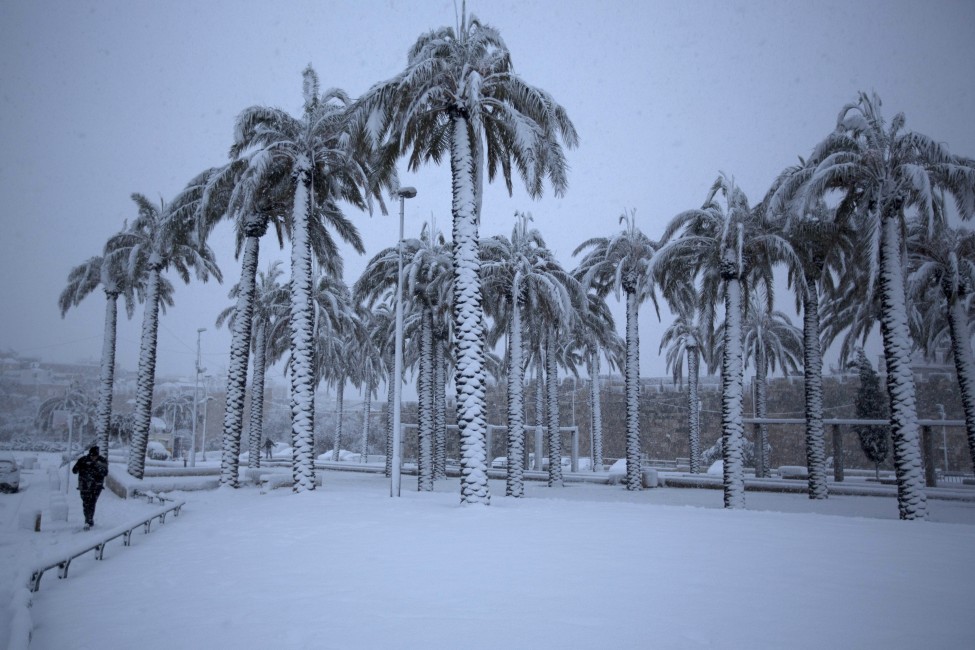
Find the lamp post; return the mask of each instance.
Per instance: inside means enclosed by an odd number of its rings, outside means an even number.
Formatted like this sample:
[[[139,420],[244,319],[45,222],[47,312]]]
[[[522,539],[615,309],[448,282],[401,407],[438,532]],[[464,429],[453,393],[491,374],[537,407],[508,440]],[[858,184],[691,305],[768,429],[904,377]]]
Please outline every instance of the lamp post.
[[[398,249],[398,267],[395,312],[394,369],[393,375],[390,380],[394,382],[393,427],[390,497],[400,497],[401,476],[401,404],[403,353],[403,310],[402,301],[404,221],[405,199],[415,197],[417,193],[415,188],[407,186],[399,189],[394,194],[400,198],[400,211]]]
[[[190,447],[190,466],[195,467],[196,463],[197,417],[197,410],[199,381],[200,375],[203,369],[200,367],[201,359],[201,336],[202,332],[206,331],[206,328],[197,328],[197,354],[195,366],[195,379],[193,399],[192,432],[192,441]]]

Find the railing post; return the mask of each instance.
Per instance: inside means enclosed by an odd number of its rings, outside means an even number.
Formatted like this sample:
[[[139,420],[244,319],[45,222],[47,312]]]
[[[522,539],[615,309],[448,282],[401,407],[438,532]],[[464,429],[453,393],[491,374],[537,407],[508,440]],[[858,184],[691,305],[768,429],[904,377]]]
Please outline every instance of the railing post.
[[[835,423],[832,427],[833,468],[834,478],[834,482],[844,482],[844,477],[843,448],[842,441],[842,433],[839,425]]]
[[[930,425],[922,425],[922,437],[923,457],[925,472],[926,487],[937,487],[937,479],[935,463],[934,443],[934,439]]]

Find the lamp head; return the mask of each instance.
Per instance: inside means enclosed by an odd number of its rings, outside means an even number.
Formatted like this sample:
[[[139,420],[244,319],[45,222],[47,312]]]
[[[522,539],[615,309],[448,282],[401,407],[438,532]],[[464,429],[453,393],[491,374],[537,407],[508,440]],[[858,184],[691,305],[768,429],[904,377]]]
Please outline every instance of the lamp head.
[[[417,193],[417,191],[414,187],[410,186],[406,186],[398,189],[395,193],[399,198],[403,199],[407,199],[415,197]]]

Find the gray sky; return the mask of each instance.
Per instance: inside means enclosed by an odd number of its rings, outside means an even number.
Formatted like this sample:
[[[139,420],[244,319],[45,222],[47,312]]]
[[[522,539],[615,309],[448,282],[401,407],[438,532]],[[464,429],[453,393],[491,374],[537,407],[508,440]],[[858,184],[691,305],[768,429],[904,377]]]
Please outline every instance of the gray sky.
[[[728,173],[756,203],[779,171],[804,155],[833,128],[838,110],[861,90],[879,92],[888,118],[904,111],[908,127],[947,143],[954,152],[975,156],[975,4],[967,0],[922,2],[866,1],[686,2],[534,0],[470,0],[469,10],[502,32],[521,77],[549,92],[566,108],[580,135],[581,147],[569,152],[570,184],[566,197],[530,201],[517,185],[512,198],[497,184],[485,193],[481,234],[511,234],[514,210],[527,210],[564,265],[575,266],[571,251],[585,239],[615,232],[622,209],[636,208],[639,227],[656,239],[671,216],[700,204],[719,170]],[[0,348],[53,360],[99,359],[105,301],[99,291],[61,320],[56,302],[71,267],[100,252],[105,240],[136,214],[131,192],[169,200],[200,170],[225,162],[237,113],[255,103],[300,111],[302,69],[312,62],[324,87],[337,86],[355,96],[402,70],[408,49],[422,32],[455,22],[455,7],[450,0],[166,1],[0,0],[0,301]],[[203,326],[204,365],[217,376],[225,376],[230,335],[213,324],[239,274],[229,222],[211,240],[224,274],[224,283],[177,285],[176,306],[161,318],[157,372],[190,375],[195,355],[196,329]],[[443,165],[400,177],[419,191],[406,205],[408,237],[432,216],[447,230],[450,222],[449,168]],[[372,253],[395,243],[397,216],[349,212],[366,239],[367,256],[346,255],[346,281],[354,281]],[[664,374],[657,352],[662,325],[647,305],[640,316],[643,375]],[[142,306],[131,321],[119,320],[118,360],[126,369],[136,367]],[[272,257],[287,258],[269,236],[262,241],[262,269]]]

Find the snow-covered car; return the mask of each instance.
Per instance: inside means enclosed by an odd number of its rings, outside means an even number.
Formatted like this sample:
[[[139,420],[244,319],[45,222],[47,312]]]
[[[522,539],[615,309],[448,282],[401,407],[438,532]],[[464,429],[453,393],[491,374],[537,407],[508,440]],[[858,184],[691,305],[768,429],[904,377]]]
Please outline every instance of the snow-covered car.
[[[15,460],[11,458],[0,458],[0,491],[15,493],[19,490],[20,484],[20,470]]]
[[[167,460],[170,458],[170,454],[166,447],[160,441],[149,441],[147,444],[147,450],[146,455],[153,460]]]

